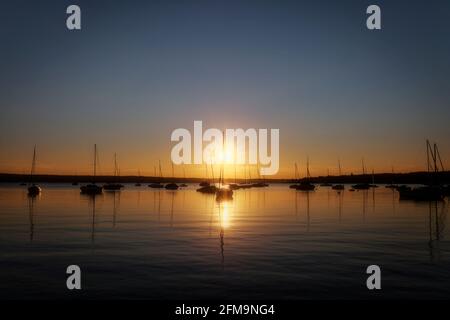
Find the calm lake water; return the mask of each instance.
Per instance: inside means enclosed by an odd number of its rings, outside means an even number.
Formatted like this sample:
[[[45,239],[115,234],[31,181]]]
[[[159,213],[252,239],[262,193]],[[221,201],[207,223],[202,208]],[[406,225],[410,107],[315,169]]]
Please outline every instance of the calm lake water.
[[[422,203],[398,200],[397,192],[383,187],[366,191],[339,193],[323,186],[310,193],[292,190],[281,184],[259,189],[236,190],[232,201],[219,203],[211,196],[197,193],[194,184],[183,190],[171,191],[129,186],[120,192],[107,192],[94,198],[80,195],[79,187],[67,185],[43,185],[42,195],[34,199],[28,198],[25,187],[0,185],[0,297],[13,299],[72,298],[107,299],[118,298],[177,299],[212,298],[219,299],[275,299],[446,298],[450,298],[450,253],[449,230],[445,226],[449,203]],[[366,289],[366,267],[372,264],[380,265],[382,272],[382,291],[373,292]],[[80,265],[82,272],[82,291],[66,290],[66,267],[72,264]]]

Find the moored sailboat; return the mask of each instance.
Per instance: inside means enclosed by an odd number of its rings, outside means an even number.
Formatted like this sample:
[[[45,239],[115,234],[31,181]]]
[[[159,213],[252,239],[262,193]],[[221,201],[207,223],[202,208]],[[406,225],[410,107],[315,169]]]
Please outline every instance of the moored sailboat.
[[[140,183],[141,179],[141,174],[139,169],[138,172],[138,182],[135,183],[135,186],[140,187],[141,185],[141,181]]]
[[[358,183],[354,185],[353,184],[352,189],[359,190],[366,190],[370,188],[372,186],[368,183]],[[362,167],[363,172],[362,174],[364,178],[366,175],[365,170],[364,157],[362,160]]]
[[[333,191],[334,190],[338,190],[338,191],[346,189],[345,188],[343,184],[336,184],[332,186]],[[338,168],[339,176],[340,178],[342,174],[341,171],[341,163],[339,158],[338,160]]]
[[[164,188],[164,186],[161,182],[157,181],[159,182],[152,183],[148,185],[151,188]],[[162,171],[160,159],[159,161],[159,179],[162,179]],[[155,169],[155,177],[156,175],[156,167]]]
[[[323,187],[332,187],[332,185],[329,181],[330,178],[329,169],[327,169],[327,177],[326,182],[321,183],[320,186]]]
[[[269,184],[265,183],[265,179],[262,178],[260,172],[260,168],[258,164],[257,167],[258,182],[252,183],[252,187],[260,188],[263,187],[267,187],[268,185]]]
[[[30,175],[30,185],[28,188],[28,195],[33,196],[39,195],[41,192],[42,191],[39,185],[33,183],[33,176],[35,172],[36,162],[36,146],[34,146],[33,157],[31,170]]]
[[[206,194],[215,194],[217,190],[217,187],[215,186],[214,175],[214,170],[212,162],[211,161],[210,167],[211,166],[212,181],[211,185],[208,181],[201,182],[200,185],[201,187],[195,190],[198,192]],[[206,177],[208,178],[208,173],[206,173]]]
[[[413,188],[407,186],[403,186],[396,188],[400,195],[400,200],[430,201],[439,201],[444,199],[445,193],[445,189],[439,183],[438,178],[438,174],[439,170],[444,171],[443,165],[440,156],[438,148],[435,142],[433,148],[428,140],[426,141],[427,153],[427,169],[430,179],[430,183],[424,186]],[[438,162],[439,160],[440,168]]]
[[[315,185],[310,183],[310,179],[309,162],[309,158],[307,158],[306,171],[306,178],[301,181],[295,188],[296,190],[305,191],[314,191],[315,189]]]
[[[385,188],[395,189],[398,188],[398,185],[394,184],[394,169],[392,166],[392,176],[391,183],[385,186]]]
[[[224,180],[225,182],[224,176],[224,172],[223,163],[222,165],[219,177],[219,186],[216,191],[216,201],[220,201],[231,200],[233,199],[233,191],[229,187],[225,185]]]
[[[95,184],[96,171],[97,161],[97,148],[95,143],[94,148],[94,154],[93,173],[93,181],[91,184],[85,185],[80,187],[80,192],[83,194],[94,195],[101,194],[103,191],[103,187],[99,186]]]
[[[297,163],[295,161],[294,166],[294,179],[295,183],[289,186],[289,188],[294,189],[296,189],[299,184],[298,169]]]
[[[111,182],[113,183],[108,183],[103,186],[103,189],[109,191],[118,191],[122,188],[125,187],[121,184],[116,182]],[[119,171],[117,163],[117,157],[115,152],[114,154],[114,179],[117,180],[119,175]]]
[[[170,190],[178,190],[179,188],[179,187],[174,181],[172,182],[171,182],[165,185],[165,189]],[[172,179],[174,179],[174,166],[172,162]]]

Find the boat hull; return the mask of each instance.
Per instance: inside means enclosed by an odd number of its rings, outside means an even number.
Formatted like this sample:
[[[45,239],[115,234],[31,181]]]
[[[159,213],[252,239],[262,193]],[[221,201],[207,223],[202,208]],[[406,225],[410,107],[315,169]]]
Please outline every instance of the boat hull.
[[[295,189],[301,191],[314,191],[315,189],[315,185],[306,183],[307,184],[301,184],[297,185]]]
[[[352,186],[353,189],[358,190],[368,190],[371,186],[370,184],[362,183],[361,184],[357,184]]]
[[[95,185],[96,184],[91,184],[89,185],[81,186],[80,189],[80,191],[82,194],[93,195],[101,194],[103,191],[103,187]]]
[[[332,187],[332,184],[328,183],[323,183],[319,186],[324,187]]]
[[[221,188],[216,191],[216,199],[217,201],[232,200],[233,198],[233,191],[230,189]]]
[[[215,194],[217,190],[217,187],[213,186],[203,186],[205,187],[198,188],[196,191],[201,193],[208,194]]]
[[[166,185],[165,184],[165,189],[170,190],[178,190],[179,188],[180,187],[176,184],[174,183],[170,183]]]
[[[42,190],[41,189],[38,185],[33,185],[29,187],[28,188],[28,195],[33,196],[38,195],[40,194]]]
[[[124,187],[122,184],[107,184],[103,186],[103,189],[107,191],[113,191],[122,190],[120,189]]]
[[[444,199],[444,194],[441,187],[424,187],[412,188],[406,187],[398,189],[400,196],[400,200],[404,200],[425,201],[440,201]]]
[[[159,183],[153,183],[149,185],[147,185],[151,188],[164,188],[164,185],[163,185]]]

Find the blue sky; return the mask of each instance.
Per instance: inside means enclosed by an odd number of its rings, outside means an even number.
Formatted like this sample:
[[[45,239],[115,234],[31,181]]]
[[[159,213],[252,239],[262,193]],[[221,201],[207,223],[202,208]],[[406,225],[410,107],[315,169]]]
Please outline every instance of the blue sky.
[[[171,131],[178,127],[192,128],[193,120],[203,120],[208,127],[280,128],[282,174],[291,174],[293,161],[304,162],[307,154],[311,159],[312,173],[321,174],[341,158],[347,170],[358,170],[361,157],[365,156],[368,166],[380,171],[390,170],[391,164],[402,170],[422,169],[424,164],[424,140],[429,137],[440,144],[444,158],[450,157],[449,141],[450,97],[450,3],[446,1],[213,1],[4,1],[0,15],[0,111],[0,171],[27,171],[33,144],[37,144],[40,156],[38,167],[42,172],[86,172],[93,143],[99,144],[105,170],[109,170],[113,153],[118,152],[123,172],[131,173],[139,168],[150,173],[158,159],[169,164]],[[82,31],[68,31],[65,27],[65,8],[75,2],[82,9]],[[367,5],[375,3],[382,8],[382,31],[368,31],[365,26]]]

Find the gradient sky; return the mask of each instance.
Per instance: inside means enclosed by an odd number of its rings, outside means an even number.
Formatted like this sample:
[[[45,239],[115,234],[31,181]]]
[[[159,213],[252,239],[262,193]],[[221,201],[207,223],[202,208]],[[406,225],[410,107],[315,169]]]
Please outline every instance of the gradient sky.
[[[450,164],[450,1],[229,1],[201,0],[171,1],[8,1],[3,1],[0,13],[0,172],[24,172],[29,170],[33,145],[38,147],[37,172],[42,173],[88,173],[94,142],[99,146],[100,173],[112,174],[113,154],[117,152],[122,174],[152,174],[154,166],[160,158],[167,175],[169,170],[172,129],[181,127],[192,129],[194,120],[203,120],[205,127],[230,128],[280,128],[280,177],[292,175],[293,162],[297,161],[303,174],[306,156],[310,158],[312,175],[324,174],[328,168],[335,173],[339,157],[345,173],[361,171],[361,157],[365,158],[368,170],[390,171],[392,165],[397,171],[424,170],[426,165],[425,138],[439,143],[444,164]],[[78,4],[82,11],[82,31],[68,31],[65,25],[65,8],[71,4]],[[365,10],[369,4],[378,4],[382,10],[382,31],[367,31]],[[187,167],[188,175],[198,175],[204,172],[203,168]]]

